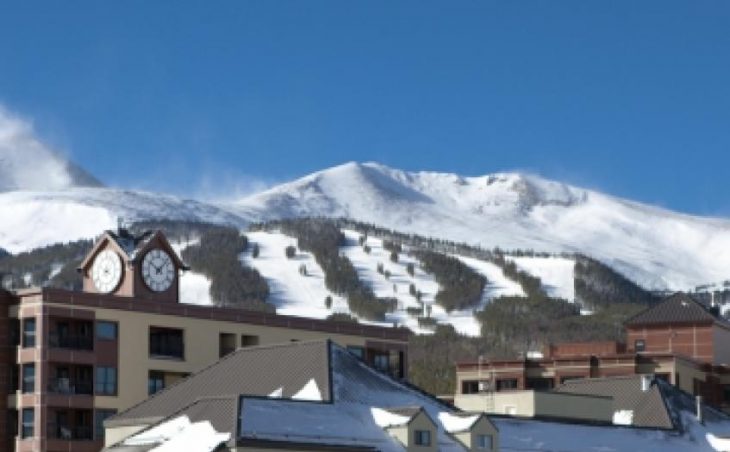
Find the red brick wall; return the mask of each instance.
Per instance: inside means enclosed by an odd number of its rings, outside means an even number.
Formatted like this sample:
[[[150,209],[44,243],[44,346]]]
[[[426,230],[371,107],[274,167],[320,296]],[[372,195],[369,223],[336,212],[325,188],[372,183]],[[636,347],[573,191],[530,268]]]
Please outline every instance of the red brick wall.
[[[625,346],[617,342],[592,342],[570,343],[563,343],[550,345],[547,357],[556,358],[579,356],[587,357],[588,356],[602,356],[619,354],[625,351]]]
[[[704,325],[672,326],[661,326],[627,328],[627,346],[630,352],[635,352],[635,342],[641,339],[645,340],[645,353],[670,353],[687,356],[703,362],[713,363],[713,325]]]
[[[7,450],[11,450],[11,445],[14,440],[11,436],[8,430],[9,424],[8,399],[7,395],[12,387],[11,376],[11,367],[15,360],[15,348],[11,346],[10,329],[9,306],[13,301],[13,297],[8,293],[0,289],[0,449]]]

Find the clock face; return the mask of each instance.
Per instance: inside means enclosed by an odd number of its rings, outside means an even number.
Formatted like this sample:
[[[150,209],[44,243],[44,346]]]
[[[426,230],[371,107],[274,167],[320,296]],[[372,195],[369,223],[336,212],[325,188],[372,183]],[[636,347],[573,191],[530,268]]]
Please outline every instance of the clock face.
[[[168,289],[174,280],[176,270],[173,262],[169,254],[160,249],[153,249],[146,254],[142,262],[142,274],[145,284],[153,291],[158,292],[162,292]]]
[[[105,250],[98,254],[93,264],[91,271],[92,280],[97,291],[101,293],[109,293],[116,289],[121,280],[122,272],[122,261],[118,254],[111,250]]]

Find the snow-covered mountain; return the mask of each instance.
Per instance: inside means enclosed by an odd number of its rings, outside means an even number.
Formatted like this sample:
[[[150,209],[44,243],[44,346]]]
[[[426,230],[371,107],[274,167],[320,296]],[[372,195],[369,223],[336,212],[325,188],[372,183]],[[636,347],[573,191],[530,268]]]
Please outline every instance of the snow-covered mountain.
[[[243,217],[256,221],[285,217],[314,216],[346,217],[406,232],[454,240],[490,248],[523,249],[552,252],[580,252],[599,259],[648,289],[688,289],[705,282],[730,280],[730,221],[686,215],[547,180],[536,176],[517,173],[504,173],[475,177],[429,172],[405,172],[374,163],[349,163],[322,171],[245,198],[226,207]]]
[[[13,191],[0,194],[0,248],[15,253],[54,243],[96,237],[104,230],[116,227],[118,218],[122,218],[126,222],[163,219],[208,222],[244,227],[246,222],[238,216],[216,206],[193,200],[150,192],[88,187],[49,191]]]
[[[0,107],[0,192],[15,190],[54,190],[72,187],[89,186],[98,187],[102,184],[95,178],[81,168],[61,156],[46,145],[37,138],[30,123],[12,114]]]

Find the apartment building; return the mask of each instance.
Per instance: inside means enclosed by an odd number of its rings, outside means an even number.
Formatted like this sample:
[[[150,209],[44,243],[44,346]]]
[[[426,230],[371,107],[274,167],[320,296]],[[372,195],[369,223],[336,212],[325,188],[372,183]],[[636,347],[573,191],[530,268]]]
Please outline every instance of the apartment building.
[[[348,349],[367,363],[399,378],[406,378],[408,330],[293,317],[264,313],[179,303],[179,277],[185,266],[159,230],[136,237],[121,229],[103,234],[79,268],[83,276],[83,291],[70,291],[47,288],[0,293],[0,353],[0,387],[8,396],[0,400],[0,449],[14,451],[99,451],[103,446],[103,421],[239,348],[265,344],[313,340],[327,338]]]
[[[730,412],[730,323],[719,315],[716,309],[706,307],[689,295],[678,293],[647,309],[625,322],[626,343],[614,342],[567,343],[547,346],[541,356],[506,360],[479,360],[457,364],[457,399],[462,395],[523,390],[547,391],[576,379],[599,378],[639,375],[655,375],[687,393],[701,396],[708,404]]]

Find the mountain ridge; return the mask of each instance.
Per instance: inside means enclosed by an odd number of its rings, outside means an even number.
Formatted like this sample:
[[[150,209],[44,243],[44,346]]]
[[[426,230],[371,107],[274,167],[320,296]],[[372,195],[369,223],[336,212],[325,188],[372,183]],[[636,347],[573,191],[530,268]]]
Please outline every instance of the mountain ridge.
[[[322,217],[347,218],[401,231],[483,247],[556,253],[581,253],[599,260],[649,290],[687,290],[703,284],[730,280],[730,254],[722,251],[730,247],[730,219],[694,216],[612,196],[526,173],[503,172],[470,177],[430,171],[407,172],[373,162],[345,164],[325,169],[232,202],[212,203],[149,192],[97,187],[58,187],[0,192],[0,206],[11,220],[0,223],[0,247],[15,252],[60,241],[93,237],[103,228],[114,227],[118,216],[131,221],[160,219],[207,221],[243,227],[250,223],[293,217]],[[0,156],[8,155],[3,147]]]

